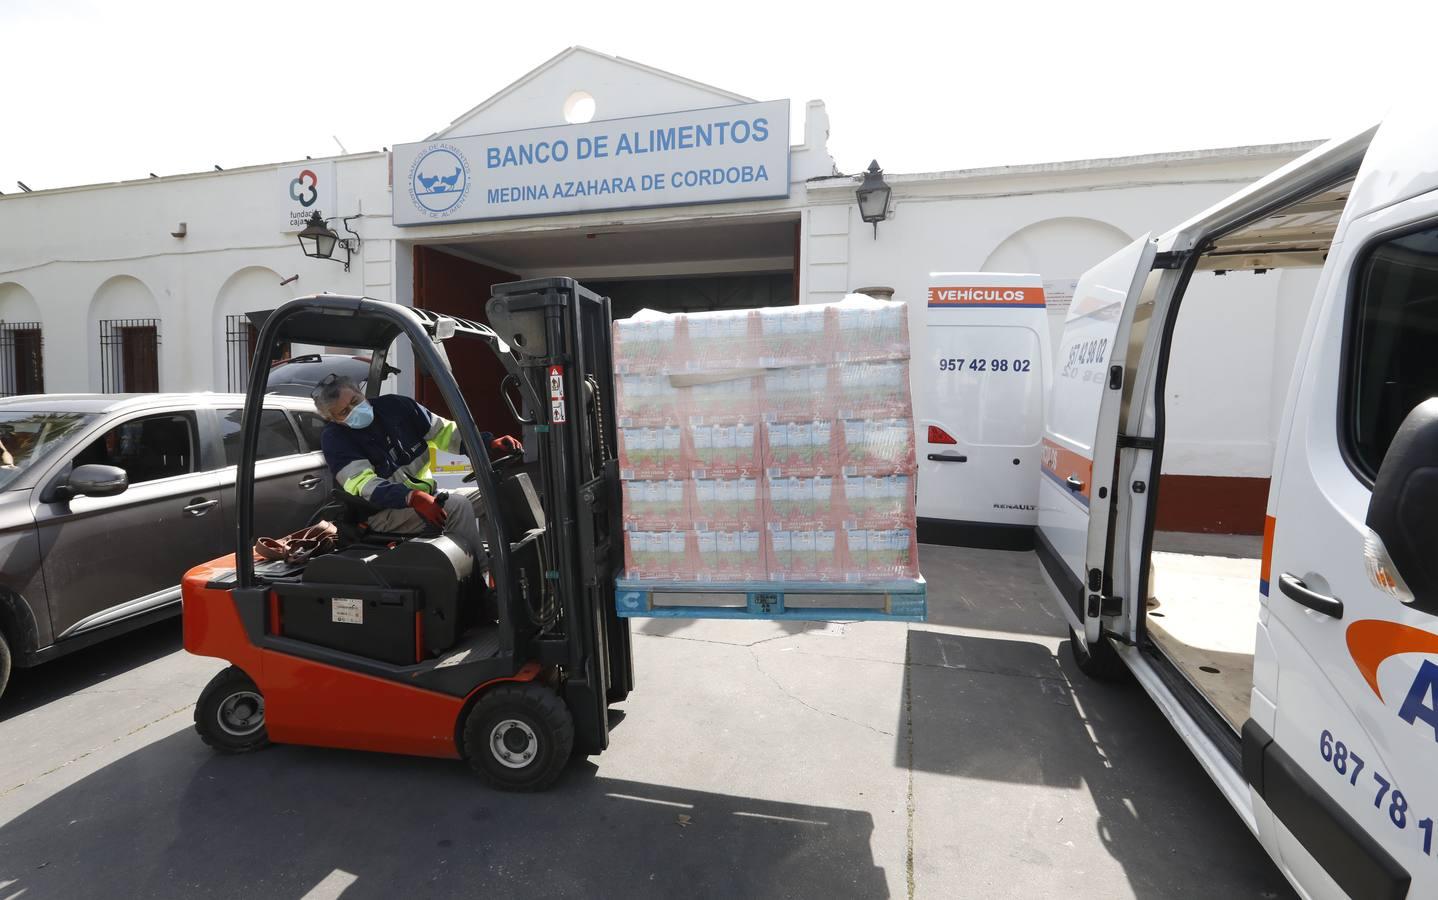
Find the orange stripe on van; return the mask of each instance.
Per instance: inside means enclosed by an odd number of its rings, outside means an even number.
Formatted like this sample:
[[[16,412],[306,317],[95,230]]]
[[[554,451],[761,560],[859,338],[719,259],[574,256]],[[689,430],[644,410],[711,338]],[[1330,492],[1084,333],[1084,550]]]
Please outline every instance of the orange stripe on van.
[[[1089,506],[1092,477],[1092,460],[1045,437],[1041,453],[1041,461],[1043,474],[1058,484],[1074,500],[1085,507]],[[1070,476],[1075,477],[1081,484],[1081,488],[1075,489],[1067,482]]]
[[[955,286],[933,286],[929,287],[928,306],[940,308],[1044,308],[1046,304],[1043,287]]]
[[[1404,653],[1438,654],[1438,635],[1412,626],[1390,621],[1369,619],[1356,621],[1346,629],[1346,642],[1351,656],[1364,679],[1381,701],[1382,695],[1378,680],[1378,670],[1382,662],[1392,656]]]
[[[1269,596],[1272,554],[1276,525],[1276,516],[1267,516],[1265,520],[1260,567],[1260,591],[1263,596]]]

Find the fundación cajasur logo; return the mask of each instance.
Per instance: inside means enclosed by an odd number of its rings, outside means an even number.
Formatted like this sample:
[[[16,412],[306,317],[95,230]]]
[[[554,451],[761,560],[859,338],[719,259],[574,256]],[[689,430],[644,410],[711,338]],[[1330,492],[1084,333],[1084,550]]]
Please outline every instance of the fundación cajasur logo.
[[[297,202],[303,207],[308,208],[316,202],[318,196],[317,189],[318,180],[316,174],[308,168],[301,171],[297,177],[290,182],[289,191],[291,199]]]
[[[436,144],[419,154],[412,166],[409,175],[409,190],[411,199],[417,209],[431,218],[444,218],[456,210],[467,196],[470,184],[470,172],[468,162],[458,148],[448,144]]]

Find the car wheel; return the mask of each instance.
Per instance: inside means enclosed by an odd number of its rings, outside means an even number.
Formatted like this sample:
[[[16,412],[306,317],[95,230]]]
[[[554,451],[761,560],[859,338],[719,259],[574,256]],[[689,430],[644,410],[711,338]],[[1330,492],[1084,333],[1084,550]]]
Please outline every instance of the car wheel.
[[[463,752],[472,769],[490,786],[506,791],[531,792],[545,790],[558,779],[571,754],[574,737],[573,717],[563,701],[553,690],[538,684],[506,684],[492,689],[483,695],[470,711],[463,730]]]
[[[203,690],[197,702],[194,715],[196,731],[204,742],[215,750],[226,753],[241,753],[259,749],[269,744],[265,723],[263,697],[256,685],[242,670],[232,666],[218,673]]]
[[[1086,675],[1096,680],[1109,682],[1122,680],[1128,673],[1127,667],[1109,642],[1105,639],[1094,645],[1088,644],[1084,635],[1070,627],[1070,647],[1079,669]]]
[[[3,634],[0,634],[0,697],[3,697],[7,685],[11,670],[12,664],[12,660],[9,648]]]

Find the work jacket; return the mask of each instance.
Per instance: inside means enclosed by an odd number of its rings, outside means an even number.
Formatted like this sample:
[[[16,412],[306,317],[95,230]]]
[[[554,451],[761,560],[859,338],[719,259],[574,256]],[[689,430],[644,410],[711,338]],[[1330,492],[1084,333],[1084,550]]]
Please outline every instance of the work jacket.
[[[455,453],[462,452],[461,438],[455,423],[431,412],[410,398],[398,395],[383,395],[369,400],[374,410],[374,419],[366,428],[354,429],[340,423],[329,422],[321,433],[321,448],[338,487],[381,508],[405,508],[410,491],[436,492],[436,484],[431,475],[431,449]]]

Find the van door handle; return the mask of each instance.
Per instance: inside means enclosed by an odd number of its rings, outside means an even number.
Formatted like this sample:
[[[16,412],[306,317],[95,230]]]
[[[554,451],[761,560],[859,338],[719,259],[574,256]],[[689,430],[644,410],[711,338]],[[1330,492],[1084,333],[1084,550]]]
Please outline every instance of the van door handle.
[[[967,462],[967,456],[963,455],[946,455],[930,453],[926,455],[929,461],[940,462],[956,462],[960,463]]]
[[[200,497],[198,498],[193,498],[189,505],[183,508],[187,514],[197,517],[205,515],[208,511],[219,504],[219,500],[207,500]]]
[[[1286,572],[1280,575],[1280,586],[1282,593],[1299,604],[1334,618],[1342,619],[1345,606],[1340,599],[1315,592],[1310,589],[1299,579]]]
[[[1082,491],[1085,484],[1072,474],[1066,477],[1066,484],[1070,490],[1077,491]]]
[[[319,487],[322,483],[322,479],[318,476],[310,475],[300,480],[298,486],[304,490],[311,491]]]

